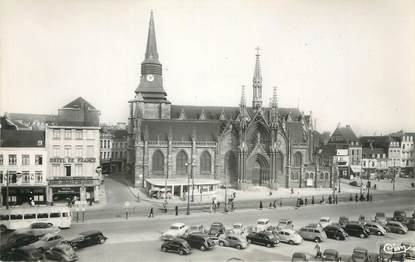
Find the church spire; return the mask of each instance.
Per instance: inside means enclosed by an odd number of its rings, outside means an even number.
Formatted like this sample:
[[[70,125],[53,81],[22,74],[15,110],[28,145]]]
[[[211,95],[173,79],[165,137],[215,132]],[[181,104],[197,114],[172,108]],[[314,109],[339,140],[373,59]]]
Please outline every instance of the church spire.
[[[253,99],[252,104],[253,102],[253,108],[256,110],[261,108],[262,106],[262,77],[261,72],[260,57],[260,53],[259,55],[260,48],[258,47],[257,46],[256,51],[257,51],[256,58],[255,68],[253,80]]]
[[[276,123],[277,121],[278,123],[278,108],[277,91],[277,87],[274,87],[273,90],[273,96],[271,102],[271,121]]]
[[[242,90],[240,104],[241,107],[246,107],[246,102],[245,91],[245,87],[246,86],[242,85]]]
[[[156,39],[154,22],[153,11],[151,11],[150,18],[148,34],[146,51],[145,55],[145,59],[148,60],[155,60],[153,61],[159,63],[158,59],[157,44]]]

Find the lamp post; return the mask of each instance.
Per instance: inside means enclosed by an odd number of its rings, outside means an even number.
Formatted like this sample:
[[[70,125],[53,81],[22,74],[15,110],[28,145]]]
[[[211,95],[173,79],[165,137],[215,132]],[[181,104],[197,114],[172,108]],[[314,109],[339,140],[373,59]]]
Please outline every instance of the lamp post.
[[[195,164],[194,163],[194,159],[191,163],[191,172],[190,172],[192,179],[192,200],[190,201],[194,202],[194,179],[193,168]]]
[[[188,180],[187,183],[188,181],[187,185],[188,183],[187,190],[187,210],[186,215],[190,215],[190,175],[188,171],[188,167],[190,163],[186,162],[185,164],[186,168],[186,172],[188,176]]]
[[[6,179],[6,209],[9,209],[9,173],[7,170],[5,175]]]
[[[228,212],[227,205],[228,200],[227,195],[228,197],[227,190],[227,168],[226,166],[224,171],[225,177],[225,198],[224,211],[227,212]]]
[[[393,176],[393,191],[395,191],[395,187],[396,173],[395,160],[394,161]]]

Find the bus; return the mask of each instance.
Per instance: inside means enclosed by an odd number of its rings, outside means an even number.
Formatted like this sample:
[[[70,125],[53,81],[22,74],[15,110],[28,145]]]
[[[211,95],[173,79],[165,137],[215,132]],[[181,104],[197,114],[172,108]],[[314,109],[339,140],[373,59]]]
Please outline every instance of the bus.
[[[13,230],[30,227],[31,224],[35,222],[41,222],[50,223],[57,227],[62,228],[70,228],[72,219],[71,211],[69,207],[61,206],[47,206],[45,207],[32,207],[20,208],[2,209],[0,212],[0,232],[3,233],[9,230]]]

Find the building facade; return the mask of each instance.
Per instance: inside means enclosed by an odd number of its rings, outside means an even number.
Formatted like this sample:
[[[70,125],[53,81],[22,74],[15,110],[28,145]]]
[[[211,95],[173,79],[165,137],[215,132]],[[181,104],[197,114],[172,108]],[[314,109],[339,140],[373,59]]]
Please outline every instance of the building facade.
[[[120,172],[125,170],[127,161],[127,130],[124,124],[122,127],[101,127],[101,138],[100,147],[101,149],[100,156],[102,168],[103,173],[106,174]]]
[[[15,130],[11,129],[7,130],[1,130],[0,149],[0,195],[1,199],[0,204],[7,205],[7,199],[10,206],[16,205],[29,204],[33,200],[37,205],[42,204],[46,204],[47,200],[46,196],[47,182],[46,177],[47,169],[46,160],[45,137],[43,131],[21,130]]]
[[[47,165],[48,171],[48,201],[52,202],[61,201],[67,201],[74,198],[83,201],[99,201],[99,195],[102,178],[99,172],[100,162],[100,140],[99,111],[82,98],[78,98],[60,109],[56,122],[47,124],[45,136],[46,138],[46,149],[48,153]]]
[[[256,56],[252,86],[253,98],[251,107],[247,103],[243,89],[239,106],[233,107],[225,107],[174,105],[168,100],[163,84],[162,69],[157,50],[153,14],[151,14],[145,58],[141,65],[141,74],[140,83],[135,92],[135,98],[129,101],[130,107],[128,138],[128,163],[132,178],[136,186],[143,186],[150,190],[164,189],[175,195],[180,196],[189,189],[188,178],[192,181],[192,190],[200,194],[207,194],[212,191],[220,184],[228,184],[241,189],[256,185],[266,186],[271,188],[286,187],[319,186],[327,184],[325,174],[320,176],[321,170],[314,164],[313,143],[313,123],[311,113],[307,116],[296,108],[279,108],[277,98],[277,91],[274,87],[273,97],[269,107],[264,107],[262,99],[262,78],[259,51]]]

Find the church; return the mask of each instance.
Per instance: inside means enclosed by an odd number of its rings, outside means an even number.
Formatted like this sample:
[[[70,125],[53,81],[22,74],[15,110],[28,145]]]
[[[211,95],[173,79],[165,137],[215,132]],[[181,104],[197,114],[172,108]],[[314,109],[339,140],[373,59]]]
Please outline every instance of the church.
[[[307,116],[297,108],[280,108],[278,104],[277,89],[273,89],[273,96],[269,106],[265,106],[262,99],[262,78],[259,48],[256,53],[252,86],[253,98],[251,103],[247,103],[243,87],[239,106],[196,106],[172,104],[168,99],[163,83],[163,70],[157,49],[154,18],[151,12],[144,62],[141,63],[141,78],[133,99],[129,101],[128,152],[127,162],[132,179],[136,187],[144,187],[150,195],[161,191],[180,197],[191,190],[193,196],[208,195],[219,187],[225,185],[242,190],[247,190],[255,186],[265,186],[273,189],[299,187],[332,187],[331,171],[318,166],[315,160],[315,133],[311,112]]]

